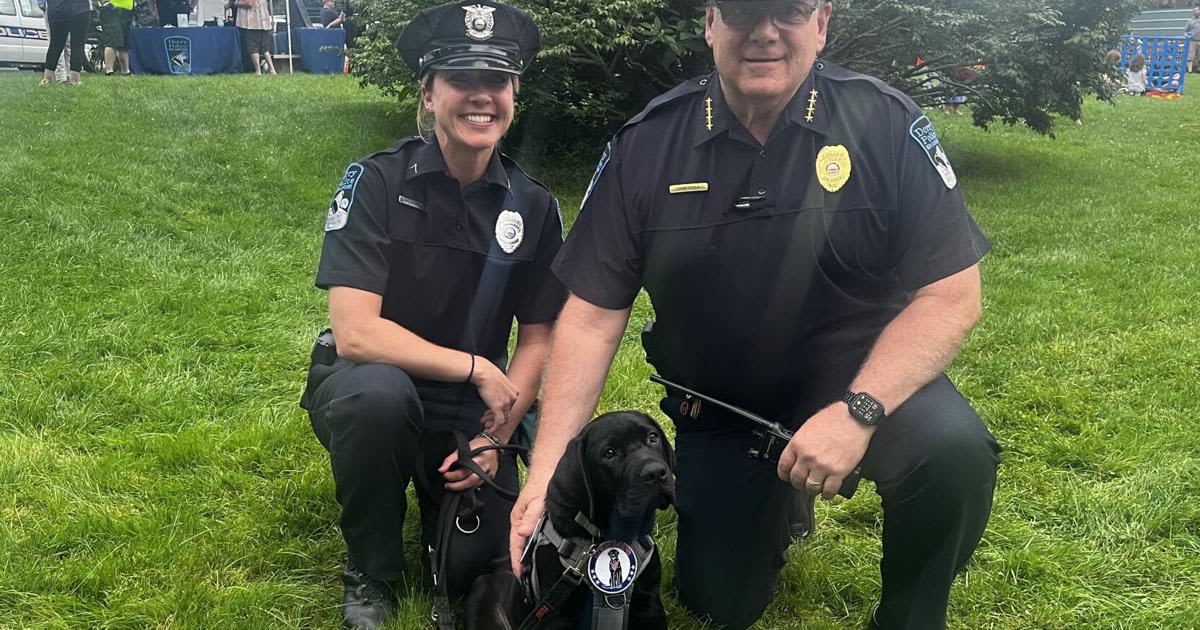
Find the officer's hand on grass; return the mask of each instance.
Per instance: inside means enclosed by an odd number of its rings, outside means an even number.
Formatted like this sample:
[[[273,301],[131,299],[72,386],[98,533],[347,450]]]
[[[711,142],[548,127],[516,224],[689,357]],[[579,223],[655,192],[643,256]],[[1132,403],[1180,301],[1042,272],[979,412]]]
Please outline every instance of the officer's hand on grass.
[[[512,510],[510,517],[510,560],[513,573],[519,578],[521,574],[521,560],[528,540],[534,533],[537,523],[545,509],[545,498],[548,482],[535,478],[532,471]]]
[[[495,420],[509,422],[511,409],[516,401],[519,393],[516,387],[504,373],[487,359],[476,356],[475,361],[475,369],[471,376],[470,382],[476,386],[480,396]],[[485,425],[485,429],[492,431]]]
[[[458,454],[456,450],[446,457],[438,470],[446,482],[445,488],[450,491],[463,491],[480,485],[484,482],[474,473],[463,468],[458,468],[451,470],[451,465],[458,460]],[[494,477],[498,469],[499,463],[499,450],[488,450],[472,458],[489,476]],[[468,443],[471,450],[493,444],[485,438],[476,438]]]
[[[838,402],[824,408],[812,416],[797,430],[781,455],[777,471],[780,479],[788,482],[795,488],[817,494],[810,488],[806,488],[806,481],[810,479],[821,484],[820,495],[829,501],[836,495],[846,477],[861,462],[875,428],[862,425],[851,416],[845,404]]]

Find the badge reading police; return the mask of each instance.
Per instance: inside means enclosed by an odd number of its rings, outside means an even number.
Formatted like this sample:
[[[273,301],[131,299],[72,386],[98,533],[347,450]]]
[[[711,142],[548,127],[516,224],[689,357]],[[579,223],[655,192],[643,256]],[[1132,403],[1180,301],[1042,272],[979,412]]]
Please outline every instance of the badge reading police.
[[[363,166],[358,163],[352,163],[348,168],[340,184],[328,209],[325,227],[325,232],[339,230],[346,226],[350,207],[352,205],[356,188],[364,170]]]
[[[494,26],[494,14],[495,8],[482,5],[463,6],[465,13],[464,21],[466,28],[466,35],[474,39],[485,40],[492,37]]]
[[[822,187],[829,192],[833,193],[841,189],[848,180],[851,174],[852,168],[849,152],[843,145],[824,146],[818,153],[815,166],[818,179]]]
[[[602,593],[609,595],[622,593],[634,583],[638,570],[636,553],[626,544],[619,541],[607,541],[598,546],[589,560],[588,575],[593,586]]]
[[[505,253],[511,254],[519,247],[523,240],[523,220],[521,215],[515,211],[505,210],[500,213],[495,226],[495,234],[497,242]]]
[[[957,178],[945,152],[941,146],[931,122],[926,116],[920,116],[910,127],[910,134],[920,145],[938,172],[947,188],[952,190],[957,182]]]

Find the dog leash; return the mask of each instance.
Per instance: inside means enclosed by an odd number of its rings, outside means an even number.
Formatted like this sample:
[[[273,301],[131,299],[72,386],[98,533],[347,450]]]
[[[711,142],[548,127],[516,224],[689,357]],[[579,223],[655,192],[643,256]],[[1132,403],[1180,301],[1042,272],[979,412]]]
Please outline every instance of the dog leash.
[[[430,568],[435,589],[434,604],[431,613],[431,619],[440,630],[455,630],[455,622],[450,600],[445,572],[445,568],[451,537],[455,528],[464,535],[472,535],[482,526],[480,514],[484,506],[474,495],[474,489],[464,491],[450,492],[440,505],[436,543],[427,549],[430,559]],[[513,501],[518,497],[517,493],[501,486],[473,460],[474,456],[490,451],[528,452],[528,447],[509,444],[489,444],[471,450],[468,440],[462,432],[454,430],[458,460],[451,465],[451,469],[462,468],[474,473],[500,496]],[[434,497],[432,482],[428,477],[423,456],[417,468],[420,481],[430,495]],[[475,518],[474,526],[469,528],[463,526],[463,519]]]
[[[749,411],[703,394],[655,374],[650,374],[649,380],[663,386],[668,390],[675,390],[692,399],[709,403],[759,426],[755,433],[760,439],[759,443],[748,452],[751,458],[764,460],[778,465],[779,454],[795,434],[778,423],[771,421]],[[844,479],[838,494],[848,499],[854,495],[860,482],[861,474],[861,466],[856,466]],[[699,403],[696,403],[690,416],[696,418],[699,414]]]

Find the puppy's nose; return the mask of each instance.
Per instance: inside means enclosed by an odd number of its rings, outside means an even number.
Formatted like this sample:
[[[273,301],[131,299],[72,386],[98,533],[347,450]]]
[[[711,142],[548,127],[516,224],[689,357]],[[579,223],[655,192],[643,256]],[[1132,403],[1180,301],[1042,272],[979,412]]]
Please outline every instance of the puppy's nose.
[[[665,480],[668,476],[670,471],[666,466],[660,463],[653,463],[646,466],[641,472],[641,480],[646,483],[656,483]]]

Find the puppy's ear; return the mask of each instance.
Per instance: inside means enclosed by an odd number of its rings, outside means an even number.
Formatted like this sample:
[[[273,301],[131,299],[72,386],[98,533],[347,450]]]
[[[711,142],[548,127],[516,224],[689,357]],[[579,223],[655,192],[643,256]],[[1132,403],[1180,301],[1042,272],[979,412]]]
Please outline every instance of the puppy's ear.
[[[549,497],[572,512],[567,518],[574,518],[574,511],[583,512],[590,517],[592,508],[590,504],[591,494],[585,459],[587,447],[587,429],[569,442],[550,482]]]
[[[664,458],[673,474],[676,468],[676,458],[674,450],[667,435],[656,421],[648,415],[644,415],[645,419],[651,424],[661,437],[659,442]]]

